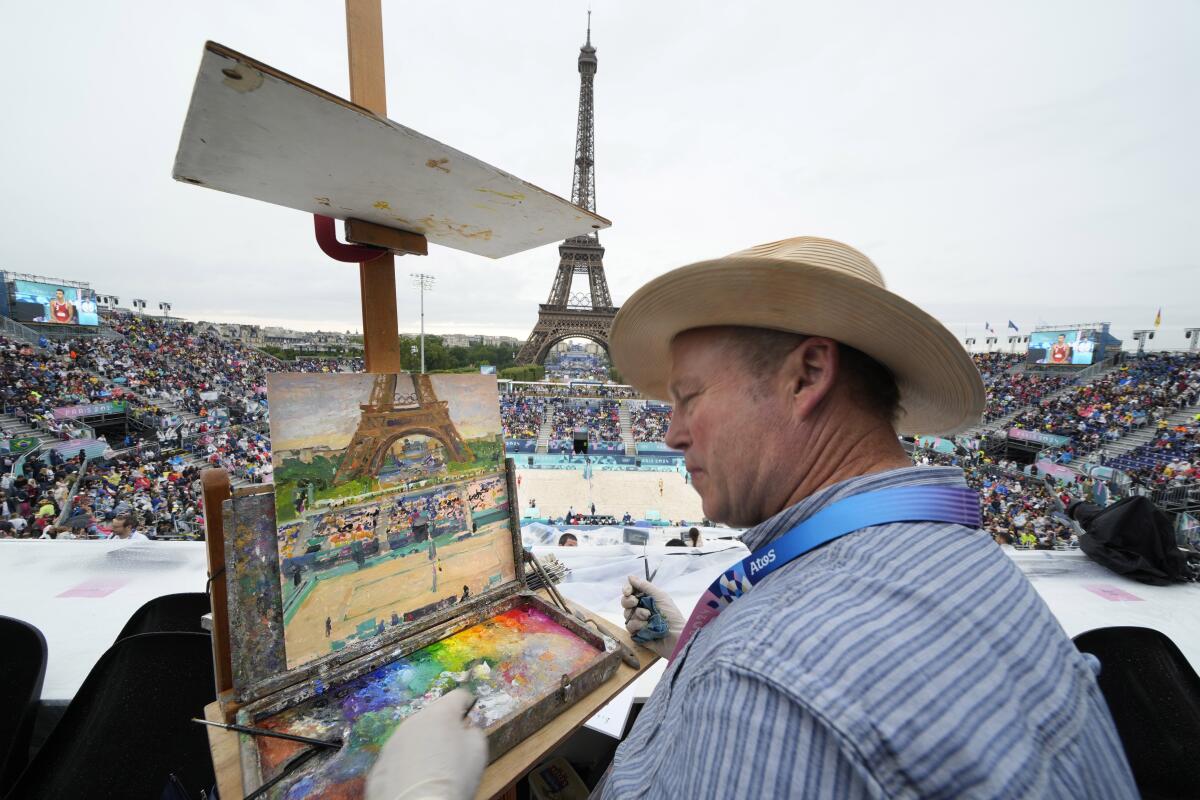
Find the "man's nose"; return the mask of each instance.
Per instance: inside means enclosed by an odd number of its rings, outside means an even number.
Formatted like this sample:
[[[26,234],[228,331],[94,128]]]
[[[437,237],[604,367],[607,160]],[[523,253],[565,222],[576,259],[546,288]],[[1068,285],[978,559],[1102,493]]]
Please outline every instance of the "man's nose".
[[[690,436],[687,432],[687,426],[682,414],[677,413],[673,410],[671,414],[671,419],[664,440],[667,445],[673,449],[681,451],[685,451],[690,444]]]

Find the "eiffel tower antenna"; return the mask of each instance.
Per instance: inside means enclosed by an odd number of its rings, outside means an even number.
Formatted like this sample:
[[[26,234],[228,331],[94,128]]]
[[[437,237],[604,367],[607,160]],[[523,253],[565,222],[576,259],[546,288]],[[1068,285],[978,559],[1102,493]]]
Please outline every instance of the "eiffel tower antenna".
[[[548,300],[539,306],[538,322],[517,356],[517,364],[543,363],[550,349],[557,343],[570,338],[586,338],[608,349],[608,335],[617,310],[613,305],[603,267],[604,248],[600,245],[598,233],[569,238],[559,246],[560,261]],[[586,39],[577,60],[580,87],[571,199],[574,204],[592,212],[596,210],[594,123],[594,101],[593,86],[598,64],[596,49],[590,41],[591,10],[589,8]],[[572,287],[576,275],[587,277],[587,292],[573,293]]]

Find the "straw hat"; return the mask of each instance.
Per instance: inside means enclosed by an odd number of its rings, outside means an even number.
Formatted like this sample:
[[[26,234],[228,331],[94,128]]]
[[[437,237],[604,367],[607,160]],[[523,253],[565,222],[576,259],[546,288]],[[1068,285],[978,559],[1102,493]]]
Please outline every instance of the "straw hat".
[[[614,364],[624,379],[648,397],[668,399],[667,384],[670,361],[670,344],[677,334],[693,328],[723,325],[749,326],[827,337],[860,350],[889,368],[897,380],[902,408],[896,430],[903,434],[950,434],[979,423],[985,403],[984,388],[978,370],[964,348],[942,324],[915,305],[888,291],[877,267],[865,255],[840,242],[814,237],[797,237],[754,247],[720,258],[680,267],[645,284],[622,306],[613,323],[609,341]]]

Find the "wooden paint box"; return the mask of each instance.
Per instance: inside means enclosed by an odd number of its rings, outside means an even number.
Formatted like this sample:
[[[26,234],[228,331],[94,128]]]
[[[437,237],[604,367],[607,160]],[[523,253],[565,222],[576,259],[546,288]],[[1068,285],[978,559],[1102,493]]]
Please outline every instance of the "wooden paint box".
[[[273,788],[268,796],[358,796],[378,748],[396,724],[434,696],[464,683],[480,696],[471,718],[486,729],[490,762],[543,727],[549,721],[612,676],[621,657],[616,645],[526,589],[512,460],[506,460],[504,473],[508,500],[509,544],[516,569],[516,578],[407,623],[389,626],[311,662],[288,669],[284,652],[283,623],[285,612],[276,536],[274,493],[269,490],[242,494],[225,502],[223,515],[233,689],[225,698],[240,724],[347,742],[341,750],[319,754]],[[276,739],[240,735],[240,751],[245,792],[251,792],[286,768],[289,761],[308,746]]]

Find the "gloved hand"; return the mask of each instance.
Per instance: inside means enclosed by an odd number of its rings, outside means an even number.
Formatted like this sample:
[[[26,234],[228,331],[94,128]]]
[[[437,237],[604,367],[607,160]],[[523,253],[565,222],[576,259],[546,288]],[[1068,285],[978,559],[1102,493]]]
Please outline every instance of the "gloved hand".
[[[367,778],[366,800],[472,800],[476,794],[487,760],[487,744],[483,731],[462,718],[475,698],[468,690],[458,688],[401,722],[387,741]]]
[[[627,576],[627,583],[623,590],[621,604],[624,610],[626,628],[639,644],[657,653],[664,658],[669,658],[673,652],[684,627],[685,619],[668,594],[648,581],[636,576]],[[652,611],[647,607],[639,607],[640,595],[651,600],[656,614],[660,615],[666,629],[661,635],[652,633],[647,627],[651,621]]]

